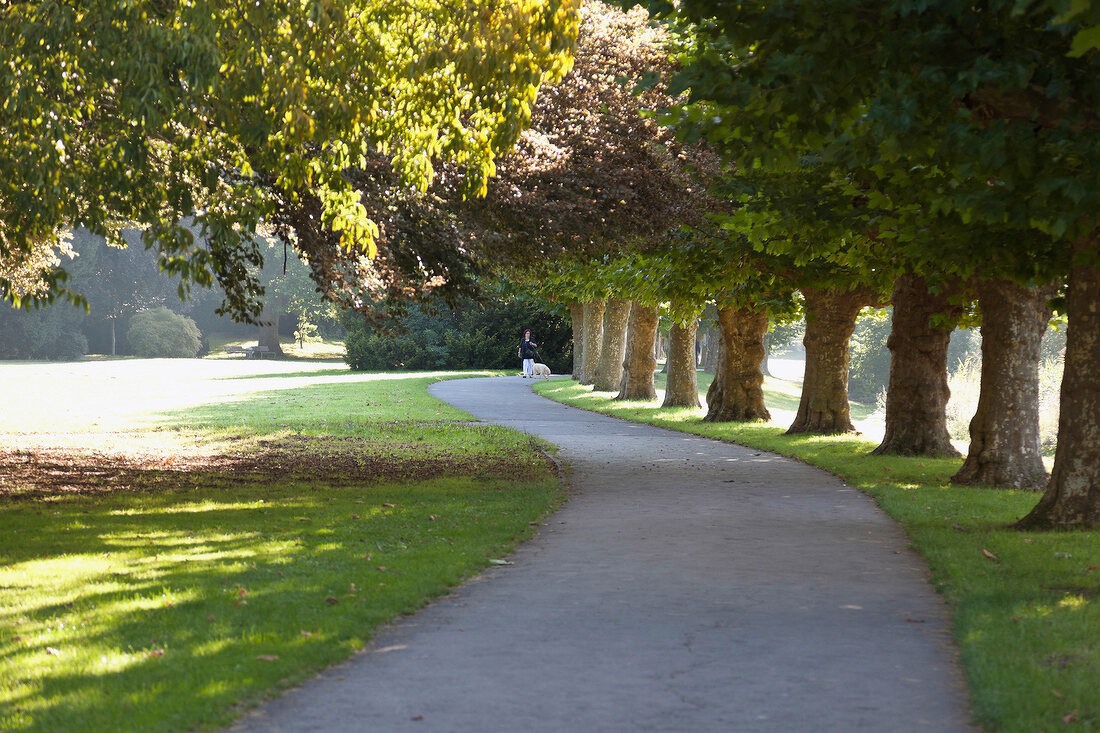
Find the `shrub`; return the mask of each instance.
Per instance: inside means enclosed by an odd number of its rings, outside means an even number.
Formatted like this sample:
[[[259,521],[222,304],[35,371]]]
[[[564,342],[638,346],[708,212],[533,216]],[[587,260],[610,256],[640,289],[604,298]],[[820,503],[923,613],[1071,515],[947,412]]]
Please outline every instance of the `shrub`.
[[[136,313],[131,320],[127,334],[127,338],[135,355],[150,358],[166,357],[183,358],[191,358],[197,355],[201,346],[200,333],[194,321],[189,318],[174,313],[163,307]]]

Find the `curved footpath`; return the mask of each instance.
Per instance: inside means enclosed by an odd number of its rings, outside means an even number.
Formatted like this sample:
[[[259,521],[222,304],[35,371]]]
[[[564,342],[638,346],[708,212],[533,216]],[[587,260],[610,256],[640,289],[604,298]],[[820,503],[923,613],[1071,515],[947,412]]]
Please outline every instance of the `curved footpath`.
[[[816,731],[970,731],[965,689],[955,659],[945,606],[927,582],[925,565],[907,546],[905,535],[870,499],[820,470],[772,454],[584,412],[539,398],[520,377],[446,381],[432,386],[433,394],[485,420],[537,435],[557,444],[568,472],[572,498],[535,538],[510,557],[515,565],[492,569],[420,612],[383,630],[365,652],[249,714],[233,730],[242,731]]]

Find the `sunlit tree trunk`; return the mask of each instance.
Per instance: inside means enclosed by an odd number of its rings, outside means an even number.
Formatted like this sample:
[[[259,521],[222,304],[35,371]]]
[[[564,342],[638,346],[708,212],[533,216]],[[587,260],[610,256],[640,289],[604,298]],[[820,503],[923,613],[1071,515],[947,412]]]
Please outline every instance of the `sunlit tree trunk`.
[[[581,369],[581,364],[583,356],[583,328],[584,308],[582,303],[574,301],[569,303],[569,308],[571,319],[572,337],[573,341],[572,356],[572,378],[577,379]]]
[[[766,377],[772,377],[769,368],[769,360],[771,344],[771,334],[769,330],[765,335],[763,340],[764,354],[761,367],[762,374]]]
[[[692,317],[682,324],[673,321],[670,329],[669,344],[666,363],[667,379],[663,407],[701,407],[698,390],[696,359],[696,338],[698,323],[697,318]]]
[[[825,289],[803,288],[802,293],[805,301],[806,317],[806,331],[803,341],[806,353],[805,371],[799,408],[794,421],[786,434],[810,433],[832,434],[856,431],[851,422],[848,389],[849,342],[860,310],[873,301],[870,294],[862,290],[848,291]]]
[[[762,385],[763,338],[768,326],[767,311],[723,306],[718,309],[719,338],[717,364],[713,380],[706,396],[707,413],[703,421],[714,422],[769,420],[771,416],[764,403]]]
[[[604,300],[595,300],[584,303],[584,333],[582,341],[583,354],[581,372],[578,381],[582,384],[593,384],[596,370],[599,360],[600,349],[602,340],[603,315],[606,304]]]
[[[1067,297],[1068,330],[1064,372],[1061,388],[1058,439],[1052,476],[1040,503],[1018,524],[1022,528],[1045,528],[1079,526],[1094,526],[1100,524],[1100,265],[1100,242],[1095,231],[1092,236],[1078,241],[1074,248],[1074,263],[1071,269]]]
[[[258,321],[259,325],[258,345],[266,348],[277,357],[284,357],[279,338],[278,332],[279,310],[270,297],[265,302]]]
[[[600,391],[613,391],[619,389],[622,378],[623,363],[626,349],[627,327],[631,312],[631,301],[626,299],[612,298],[607,301],[603,316],[602,339],[599,359],[594,376],[594,389]]]
[[[616,398],[622,400],[656,400],[656,390],[654,380],[656,365],[656,340],[658,333],[658,306],[647,306],[634,302],[631,307],[628,330],[626,354],[620,386],[620,391]]]
[[[1040,347],[1051,313],[1049,302],[1057,290],[1054,285],[1042,288],[1023,287],[1007,280],[990,280],[978,284],[978,295],[982,316],[982,362],[980,396],[976,412],[970,424],[970,446],[966,461],[951,482],[958,484],[981,484],[1022,488],[1042,488],[1048,478],[1042,459],[1039,432],[1039,375]]]
[[[951,332],[963,309],[951,302],[947,293],[931,294],[924,279],[908,273],[898,278],[892,297],[893,308],[891,334],[887,342],[891,354],[884,439],[873,454],[890,455],[960,456],[951,442],[947,428],[946,407],[950,394],[947,378],[947,350]],[[932,317],[937,315],[943,317],[934,325]]]

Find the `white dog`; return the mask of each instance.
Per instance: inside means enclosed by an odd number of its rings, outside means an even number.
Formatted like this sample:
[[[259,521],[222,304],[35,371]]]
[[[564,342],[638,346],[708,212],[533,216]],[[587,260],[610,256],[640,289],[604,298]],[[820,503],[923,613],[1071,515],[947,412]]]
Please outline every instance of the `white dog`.
[[[549,367],[544,364],[535,362],[533,365],[533,373],[532,378],[542,377],[547,380],[549,379],[551,373]]]

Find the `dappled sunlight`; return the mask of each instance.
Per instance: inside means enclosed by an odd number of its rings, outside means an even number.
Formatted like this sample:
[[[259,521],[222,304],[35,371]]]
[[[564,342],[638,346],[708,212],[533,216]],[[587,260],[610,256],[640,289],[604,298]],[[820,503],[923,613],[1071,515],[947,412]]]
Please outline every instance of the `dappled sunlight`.
[[[15,407],[0,417],[0,530],[7,537],[0,574],[0,728],[146,730],[159,720],[214,721],[237,701],[345,657],[377,624],[414,608],[502,555],[528,534],[560,491],[534,438],[493,426],[469,423],[469,416],[428,396],[426,385],[457,373],[357,374],[322,364],[218,360],[130,360],[0,366],[0,400]]]

